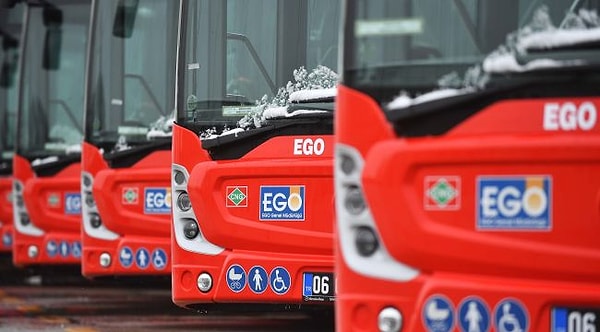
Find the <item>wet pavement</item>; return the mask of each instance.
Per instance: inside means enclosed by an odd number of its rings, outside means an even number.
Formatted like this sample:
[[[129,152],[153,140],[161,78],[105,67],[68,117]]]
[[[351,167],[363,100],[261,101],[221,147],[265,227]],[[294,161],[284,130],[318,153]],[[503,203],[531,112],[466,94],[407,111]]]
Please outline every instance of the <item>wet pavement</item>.
[[[0,282],[0,331],[57,331],[80,332],[107,331],[334,331],[333,310],[324,308],[310,311],[305,308],[278,306],[272,310],[258,310],[256,306],[248,305],[207,306],[197,310],[184,309],[172,304],[169,286],[159,283],[155,285],[143,284],[137,285],[130,280],[120,287],[114,283],[96,283],[87,281],[71,282],[62,285],[58,283],[43,285],[37,277],[28,278],[29,284]]]

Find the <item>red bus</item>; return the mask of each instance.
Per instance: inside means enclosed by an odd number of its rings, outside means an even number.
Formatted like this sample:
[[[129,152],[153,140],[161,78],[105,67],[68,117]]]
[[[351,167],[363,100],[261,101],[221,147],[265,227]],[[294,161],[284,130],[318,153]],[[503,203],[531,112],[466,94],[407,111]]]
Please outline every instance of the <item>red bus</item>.
[[[597,16],[599,1],[524,1],[346,0],[345,5],[343,76],[338,90],[336,115],[335,188],[338,241],[336,260],[337,285],[336,328],[341,331],[593,331],[600,329],[600,229],[599,200],[600,143],[598,71],[600,31]]]
[[[14,222],[13,261],[15,265],[52,265],[79,264],[81,255],[80,227],[81,223],[80,168],[80,157],[83,128],[84,69],[86,44],[90,7],[89,1],[57,1],[27,2],[21,51],[16,146],[13,162]]]
[[[176,1],[140,0],[136,1],[93,1],[92,19],[86,93],[85,124],[82,157],[82,178],[83,216],[82,239],[83,245],[82,272],[85,277],[116,275],[159,275],[170,276],[170,238],[171,216],[170,180],[171,154],[171,131],[174,103],[178,5]]]
[[[14,151],[14,145],[17,102],[17,72],[19,53],[19,44],[23,15],[23,5],[19,3],[12,6],[0,7],[0,40],[1,44],[0,53],[0,170],[0,253],[8,253],[12,252],[13,232],[12,189],[12,158]]]
[[[172,293],[175,304],[190,307],[207,302],[306,303],[332,303],[334,295],[333,270],[333,188],[332,184],[333,132],[333,102],[335,97],[339,2],[318,0],[298,1],[257,0],[247,1],[205,1],[182,1],[176,102],[177,116],[173,132],[173,166]]]

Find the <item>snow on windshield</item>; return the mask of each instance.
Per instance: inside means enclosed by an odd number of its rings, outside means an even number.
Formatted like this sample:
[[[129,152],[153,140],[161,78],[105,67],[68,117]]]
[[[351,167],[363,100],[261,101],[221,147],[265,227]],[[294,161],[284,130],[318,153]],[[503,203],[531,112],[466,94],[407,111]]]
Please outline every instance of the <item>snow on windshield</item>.
[[[211,139],[227,135],[237,134],[251,128],[260,128],[267,120],[279,118],[289,118],[304,114],[310,114],[325,113],[328,111],[318,110],[304,110],[300,109],[292,112],[288,112],[288,106],[294,103],[298,103],[323,100],[334,98],[337,94],[336,86],[338,81],[338,74],[329,68],[324,66],[318,66],[309,73],[303,66],[293,72],[294,80],[287,83],[285,87],[281,87],[273,98],[269,99],[268,95],[264,95],[257,103],[256,106],[237,123],[237,128],[231,129],[226,127],[221,134],[217,136],[217,129],[213,128],[199,134],[201,139]]]
[[[534,14],[531,22],[517,31],[508,35],[505,44],[500,46],[493,52],[485,57],[482,63],[469,68],[462,79],[456,72],[449,73],[438,80],[438,89],[412,98],[406,91],[401,91],[399,95],[387,105],[388,109],[395,110],[409,107],[418,104],[468,93],[484,88],[489,79],[489,74],[517,73],[547,68],[584,65],[584,61],[575,59],[571,60],[558,60],[538,58],[523,64],[517,60],[519,55],[524,55],[533,50],[537,51],[592,42],[600,41],[600,20],[596,11],[582,9],[577,13],[568,13],[560,26],[556,27],[550,19],[548,6],[541,6]]]
[[[150,126],[150,131],[146,135],[147,139],[150,140],[154,138],[167,137],[172,137],[172,130],[173,124],[175,120],[175,111],[168,117],[162,116]]]

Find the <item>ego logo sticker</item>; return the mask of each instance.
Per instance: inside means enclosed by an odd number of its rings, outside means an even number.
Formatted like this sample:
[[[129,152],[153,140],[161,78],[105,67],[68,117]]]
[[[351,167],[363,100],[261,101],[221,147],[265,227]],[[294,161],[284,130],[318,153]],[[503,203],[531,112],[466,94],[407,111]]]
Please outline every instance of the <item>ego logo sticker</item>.
[[[79,193],[66,193],[65,196],[65,213],[68,214],[80,214],[81,212],[81,194]]]
[[[171,214],[171,188],[144,188],[144,213],[149,214]]]
[[[478,229],[497,230],[549,230],[551,226],[551,176],[519,176],[517,177],[481,177],[477,179],[477,195],[478,199],[477,214],[477,225]]]
[[[263,221],[303,221],[305,217],[304,201],[305,197],[305,186],[260,186],[260,206],[259,219]]]

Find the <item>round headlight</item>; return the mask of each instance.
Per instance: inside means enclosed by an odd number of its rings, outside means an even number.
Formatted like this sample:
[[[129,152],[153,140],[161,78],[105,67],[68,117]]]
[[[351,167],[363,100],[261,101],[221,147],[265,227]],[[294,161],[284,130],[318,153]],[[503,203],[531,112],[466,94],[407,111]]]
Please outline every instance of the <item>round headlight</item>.
[[[25,213],[21,213],[20,216],[20,224],[24,226],[26,226],[30,224],[31,222],[29,216]]]
[[[196,221],[194,220],[189,219],[184,226],[183,230],[184,234],[187,239],[191,240],[197,237],[199,233],[199,227]]]
[[[361,190],[356,186],[352,186],[347,191],[344,204],[347,211],[352,214],[357,215],[363,212],[366,207],[364,199]]]
[[[344,174],[349,175],[353,172],[354,172],[356,165],[355,161],[349,156],[345,154],[341,154],[340,157],[340,167]]]
[[[197,286],[200,291],[204,293],[209,292],[212,287],[212,277],[207,273],[202,273],[198,276],[197,281]]]
[[[88,207],[90,207],[90,208],[95,206],[95,202],[92,193],[89,192],[85,194],[85,202]]]
[[[360,255],[366,257],[373,255],[375,253],[379,246],[377,237],[375,233],[372,228],[365,226],[361,226],[356,229],[355,234],[355,244]]]
[[[177,205],[180,210],[184,212],[189,211],[192,207],[191,202],[189,196],[186,192],[184,192],[180,194],[177,199]]]
[[[181,185],[185,183],[185,177],[184,173],[178,170],[175,170],[173,174],[173,178],[175,182],[177,185]]]
[[[378,325],[379,331],[384,332],[397,332],[401,330],[402,324],[402,316],[399,310],[396,309],[396,308],[390,307],[382,309],[378,316]]]
[[[93,228],[99,228],[102,224],[101,218],[100,218],[99,214],[95,213],[91,213],[90,216],[90,223]]]

